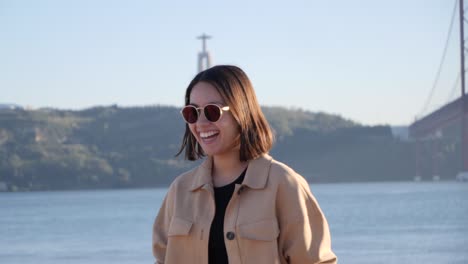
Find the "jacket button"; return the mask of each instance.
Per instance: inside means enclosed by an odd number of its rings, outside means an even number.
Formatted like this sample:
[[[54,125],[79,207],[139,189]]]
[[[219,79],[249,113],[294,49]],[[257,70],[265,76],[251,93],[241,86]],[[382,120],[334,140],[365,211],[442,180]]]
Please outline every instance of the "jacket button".
[[[226,236],[228,240],[232,240],[236,237],[235,236],[234,232],[227,232]]]

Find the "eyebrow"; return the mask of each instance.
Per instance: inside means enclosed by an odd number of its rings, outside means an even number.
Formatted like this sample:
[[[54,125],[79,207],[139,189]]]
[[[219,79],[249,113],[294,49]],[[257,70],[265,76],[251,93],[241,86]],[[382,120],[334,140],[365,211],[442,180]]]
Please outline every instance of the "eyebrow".
[[[217,102],[209,102],[206,104],[204,105],[214,104],[223,106],[227,105],[225,103]],[[196,107],[200,107],[198,104],[194,103],[190,103],[187,105],[191,105]]]

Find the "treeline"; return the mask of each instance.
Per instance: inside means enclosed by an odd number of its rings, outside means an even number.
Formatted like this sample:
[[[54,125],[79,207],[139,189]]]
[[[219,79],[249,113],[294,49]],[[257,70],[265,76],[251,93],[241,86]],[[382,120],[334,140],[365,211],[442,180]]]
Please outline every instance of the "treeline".
[[[116,106],[91,108],[79,111],[48,109],[31,110],[13,109],[0,109],[0,188],[11,190],[42,190],[147,187],[168,185],[175,176],[197,164],[173,156],[178,152],[185,125],[180,117],[179,108],[167,106],[158,106],[123,108]],[[265,107],[264,111],[275,132],[276,143],[271,153],[274,157],[287,163],[311,181],[325,182],[336,181],[359,181],[410,180],[414,175],[414,161],[411,144],[393,137],[389,126],[363,126],[339,116],[277,107]]]

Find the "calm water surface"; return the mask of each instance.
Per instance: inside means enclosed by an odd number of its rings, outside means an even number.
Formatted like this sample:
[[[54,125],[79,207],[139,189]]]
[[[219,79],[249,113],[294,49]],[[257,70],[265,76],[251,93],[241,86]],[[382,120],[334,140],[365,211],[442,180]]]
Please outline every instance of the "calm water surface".
[[[468,263],[468,184],[452,182],[422,183],[403,182],[396,183],[316,184],[312,185],[312,189],[328,219],[331,229],[334,250],[339,257],[339,262],[344,264],[381,263]],[[153,263],[151,251],[151,235],[152,223],[167,189],[145,189],[140,190],[82,191],[15,193],[0,193],[0,263],[11,264],[23,263],[48,264],[64,263],[77,264],[93,264],[120,263],[124,264]]]

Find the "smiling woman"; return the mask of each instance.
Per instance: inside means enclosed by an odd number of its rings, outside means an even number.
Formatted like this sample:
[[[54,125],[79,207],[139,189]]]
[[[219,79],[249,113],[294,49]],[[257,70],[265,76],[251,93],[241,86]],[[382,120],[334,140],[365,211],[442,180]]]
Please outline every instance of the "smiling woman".
[[[336,257],[332,251],[330,235],[327,222],[305,179],[286,165],[273,159],[268,153],[273,143],[273,135],[259,105],[253,88],[247,76],[239,67],[222,65],[200,72],[191,82],[186,90],[185,107],[180,111],[186,123],[186,130],[178,156],[184,151],[186,159],[195,160],[206,157],[204,162],[198,167],[181,175],[172,183],[156,218],[153,228],[153,253],[158,263],[197,263],[222,264],[253,263],[257,264],[286,263],[336,263]]]
[[[203,105],[204,113],[198,116],[194,123],[188,123],[191,134],[199,144],[204,153],[209,156],[225,157],[234,155],[238,156],[239,149],[235,147],[239,145],[239,132],[240,130],[233,115],[227,112],[223,116],[221,108],[213,106],[212,104],[223,105],[225,109],[229,109],[229,107],[226,108],[226,102],[214,86],[207,82],[202,81],[195,84],[191,90],[189,99],[191,105]],[[215,111],[205,111],[214,108]],[[186,106],[186,108],[194,108],[190,106]],[[216,107],[220,110],[216,112]]]

